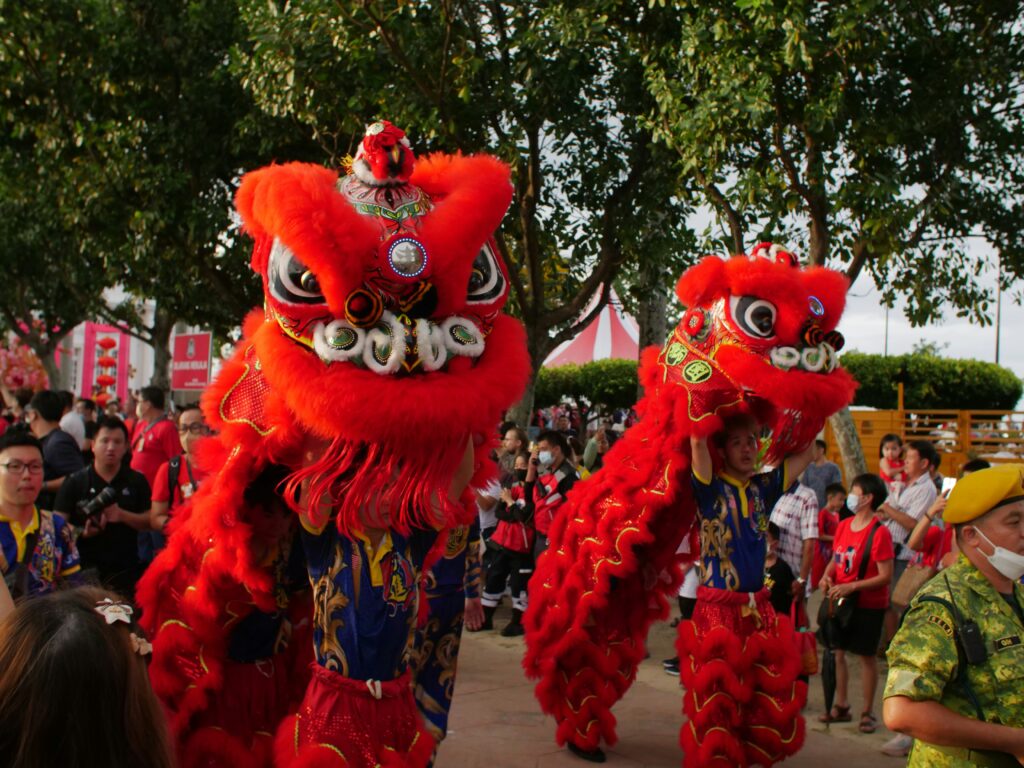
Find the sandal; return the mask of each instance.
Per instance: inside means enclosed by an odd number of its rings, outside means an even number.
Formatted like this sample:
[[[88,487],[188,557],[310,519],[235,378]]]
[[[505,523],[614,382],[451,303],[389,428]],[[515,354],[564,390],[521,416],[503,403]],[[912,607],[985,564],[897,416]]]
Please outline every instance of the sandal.
[[[858,729],[861,733],[870,734],[875,732],[877,728],[877,721],[874,715],[869,712],[862,713]]]
[[[832,708],[831,712],[820,715],[818,719],[822,723],[845,722],[851,722],[852,718],[850,706],[841,706],[837,705]]]

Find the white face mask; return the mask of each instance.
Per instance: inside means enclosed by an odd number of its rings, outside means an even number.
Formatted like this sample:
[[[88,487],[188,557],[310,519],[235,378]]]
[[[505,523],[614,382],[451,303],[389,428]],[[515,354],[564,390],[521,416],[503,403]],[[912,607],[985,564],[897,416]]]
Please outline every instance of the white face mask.
[[[540,463],[540,466],[546,468],[551,466],[553,462],[553,455],[551,451],[544,450],[546,451],[540,451],[538,455],[538,459]]]
[[[846,504],[847,508],[851,511],[856,512],[861,502],[861,498],[857,494],[851,493],[846,497]]]
[[[974,527],[977,532],[994,550],[991,555],[983,554],[997,571],[1010,580],[1016,582],[1024,575],[1024,556],[1020,555],[1002,547],[993,544],[980,528]]]

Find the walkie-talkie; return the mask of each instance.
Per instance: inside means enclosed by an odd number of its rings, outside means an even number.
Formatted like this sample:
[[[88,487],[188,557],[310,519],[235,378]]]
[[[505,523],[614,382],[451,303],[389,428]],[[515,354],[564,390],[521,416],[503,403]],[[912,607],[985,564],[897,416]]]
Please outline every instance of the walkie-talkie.
[[[984,637],[978,624],[971,618],[964,619],[956,605],[953,591],[948,581],[948,577],[944,575],[954,612],[954,619],[957,626],[957,632],[963,652],[965,661],[969,664],[976,665],[984,663],[989,658]]]

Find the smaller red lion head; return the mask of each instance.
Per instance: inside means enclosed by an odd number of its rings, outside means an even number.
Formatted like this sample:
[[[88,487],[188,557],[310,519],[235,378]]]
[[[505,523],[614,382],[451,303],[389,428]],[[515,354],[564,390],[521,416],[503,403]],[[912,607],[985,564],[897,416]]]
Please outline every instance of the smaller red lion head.
[[[845,342],[836,327],[843,312],[848,281],[844,274],[823,267],[801,268],[795,255],[777,245],[762,242],[749,256],[707,257],[682,275],[675,291],[687,309],[644,384],[654,388],[681,407],[674,412],[696,424],[735,410],[750,410],[773,429],[773,457],[804,446],[820,429],[825,418],[850,403],[856,385],[851,376],[839,366],[838,352]]]

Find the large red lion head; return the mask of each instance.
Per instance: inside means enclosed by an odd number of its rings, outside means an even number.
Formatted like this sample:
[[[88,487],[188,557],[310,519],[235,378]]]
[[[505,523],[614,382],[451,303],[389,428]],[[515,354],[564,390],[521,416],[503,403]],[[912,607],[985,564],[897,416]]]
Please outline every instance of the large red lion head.
[[[380,472],[391,473],[389,488],[400,521],[415,520],[414,506],[425,507],[431,494],[437,495],[462,454],[469,433],[491,435],[502,411],[518,398],[530,369],[519,324],[501,312],[508,295],[508,277],[492,238],[512,198],[508,167],[490,156],[432,155],[417,162],[402,131],[384,120],[370,126],[345,177],[320,166],[298,163],[270,166],[245,175],[235,201],[247,232],[256,240],[251,266],[263,276],[266,319],[249,336],[270,388],[280,394],[304,428],[334,443],[319,474],[337,482],[344,474],[348,498],[382,483]]]
[[[856,384],[850,375],[840,367],[837,353],[845,342],[836,327],[843,312],[848,281],[842,273],[823,268],[801,268],[795,255],[775,245],[763,242],[750,255],[727,258],[708,256],[681,276],[676,291],[687,311],[653,365],[647,365],[645,386],[654,387],[678,417],[709,428],[732,410],[749,410],[773,430],[772,458],[804,446],[820,429],[826,417],[850,403]]]

